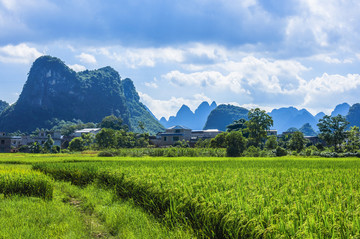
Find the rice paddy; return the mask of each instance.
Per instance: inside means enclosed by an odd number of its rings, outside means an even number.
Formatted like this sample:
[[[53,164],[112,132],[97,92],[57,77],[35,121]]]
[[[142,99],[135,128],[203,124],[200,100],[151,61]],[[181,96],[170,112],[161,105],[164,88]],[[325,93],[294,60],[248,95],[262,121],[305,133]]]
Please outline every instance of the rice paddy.
[[[54,180],[68,181],[81,188],[92,187],[111,192],[117,201],[129,201],[153,217],[170,231],[180,227],[184,231],[193,231],[193,236],[201,238],[360,238],[360,182],[357,177],[360,173],[360,160],[356,158],[335,159],[290,157],[286,158],[187,158],[137,157],[100,158],[72,155],[65,155],[60,158],[32,159],[32,172]],[[111,228],[111,221],[106,227]],[[23,161],[29,163],[28,158]],[[171,237],[179,234],[173,233]]]

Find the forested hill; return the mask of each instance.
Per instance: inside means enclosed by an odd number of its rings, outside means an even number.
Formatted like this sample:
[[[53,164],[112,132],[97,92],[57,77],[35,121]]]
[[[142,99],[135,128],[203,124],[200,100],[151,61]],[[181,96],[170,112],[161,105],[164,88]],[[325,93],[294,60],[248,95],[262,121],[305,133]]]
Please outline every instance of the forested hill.
[[[8,132],[13,132],[19,130],[23,132],[29,132],[37,128],[48,128],[50,122],[55,119],[66,120],[78,119],[84,122],[100,122],[105,116],[112,115],[122,118],[132,131],[138,129],[139,121],[143,122],[145,127],[143,131],[152,133],[156,133],[164,129],[162,125],[151,115],[143,104],[139,101],[139,97],[131,80],[129,79],[121,80],[119,73],[110,67],[106,67],[96,70],[89,71],[89,70],[77,73],[64,64],[60,59],[49,56],[42,56],[35,61],[30,70],[28,77],[18,101],[0,114],[0,130]]]
[[[0,113],[1,115],[1,111],[2,113],[9,105],[7,102],[0,100]]]
[[[226,131],[226,126],[232,123],[234,122],[232,121],[238,120],[242,118],[247,120],[248,116],[248,110],[244,108],[236,106],[222,104],[218,106],[213,110],[212,110],[207,119],[204,129],[218,129],[224,131]]]

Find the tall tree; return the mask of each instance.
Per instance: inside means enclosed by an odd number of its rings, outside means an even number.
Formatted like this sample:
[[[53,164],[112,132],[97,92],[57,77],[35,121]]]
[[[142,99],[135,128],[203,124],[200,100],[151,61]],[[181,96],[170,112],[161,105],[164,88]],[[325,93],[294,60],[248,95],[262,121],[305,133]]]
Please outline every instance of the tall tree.
[[[242,118],[241,119],[233,121],[233,123],[227,126],[226,127],[228,132],[235,131],[241,131],[241,132],[247,127],[245,123],[246,123],[246,120]]]
[[[350,131],[347,132],[348,136],[347,137],[347,142],[346,147],[347,151],[349,151],[355,153],[360,147],[360,134],[359,127],[355,126],[354,126],[352,127],[351,127]]]
[[[291,140],[290,138],[289,145],[290,149],[295,150],[298,152],[300,152],[304,149],[305,143],[308,141],[304,138],[304,134],[298,130],[291,135]]]
[[[258,108],[254,109],[253,109],[248,112],[248,121],[246,121],[247,131],[249,134],[249,143],[254,146],[257,147],[259,146],[261,142],[267,138],[267,132],[273,124],[273,120],[272,119],[264,110],[261,110]]]
[[[320,119],[318,124],[317,125],[319,129],[320,132],[319,137],[324,140],[329,145],[334,146],[336,152],[337,150],[338,152],[339,147],[347,136],[345,131],[349,123],[344,116],[340,115],[333,117],[326,115],[321,119]]]
[[[128,126],[123,124],[123,121],[121,117],[117,117],[113,115],[111,115],[104,118],[103,119],[98,125],[98,127],[103,128],[118,130],[125,129],[123,130],[128,130]]]
[[[96,140],[96,144],[97,143],[99,148],[101,149],[108,148],[115,148],[117,144],[116,133],[116,131],[112,129],[104,128],[95,136]]]
[[[241,155],[246,148],[246,139],[243,137],[241,132],[239,131],[233,131],[229,133],[225,136],[227,148],[226,146],[226,155],[229,157],[237,157],[241,156]]]

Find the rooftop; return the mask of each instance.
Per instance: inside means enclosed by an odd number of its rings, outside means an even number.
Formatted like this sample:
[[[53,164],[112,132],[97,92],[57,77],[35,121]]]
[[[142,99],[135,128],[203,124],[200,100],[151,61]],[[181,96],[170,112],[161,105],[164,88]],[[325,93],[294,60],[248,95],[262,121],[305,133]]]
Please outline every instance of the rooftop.
[[[184,126],[180,125],[175,125],[177,126],[173,126],[167,129],[184,129],[189,130],[191,129]]]

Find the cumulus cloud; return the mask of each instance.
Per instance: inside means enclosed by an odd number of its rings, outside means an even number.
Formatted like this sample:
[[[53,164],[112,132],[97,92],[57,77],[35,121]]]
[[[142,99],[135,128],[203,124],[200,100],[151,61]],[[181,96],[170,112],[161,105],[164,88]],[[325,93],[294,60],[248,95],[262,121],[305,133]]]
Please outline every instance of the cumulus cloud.
[[[93,55],[85,53],[82,53],[76,57],[79,58],[81,62],[95,64],[97,62],[95,57]]]
[[[68,65],[70,68],[77,72],[84,71],[86,70],[86,67],[78,64],[73,64],[75,65]]]
[[[134,69],[140,67],[155,67],[159,63],[167,63],[172,62],[179,63],[184,61],[184,53],[182,50],[170,47],[162,48],[127,48],[120,46],[114,46],[112,47],[95,48],[92,50],[98,54],[103,55],[109,58],[117,61],[126,65],[126,66]]]
[[[271,93],[290,93],[298,87],[301,73],[308,70],[308,69],[299,62],[290,60],[285,61],[281,60],[271,60],[263,58],[259,59],[253,56],[248,56],[236,62],[234,61],[230,61],[217,64],[218,71],[204,71],[189,73],[184,73],[177,70],[163,75],[162,77],[175,85],[187,87],[212,88],[222,91],[228,90],[237,93],[251,94],[251,91],[259,91]],[[227,73],[222,73],[221,71],[225,71]]]
[[[32,62],[43,54],[39,52],[36,48],[32,47],[30,47],[26,44],[24,43],[20,43],[22,44],[14,45],[5,45],[7,46],[0,47],[0,61],[4,63],[13,63],[28,64]]]

